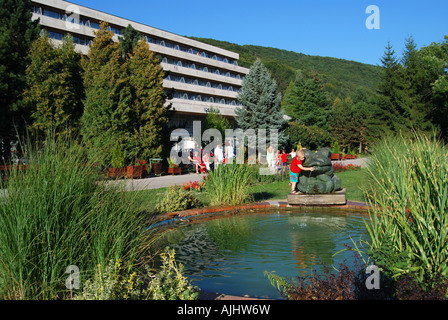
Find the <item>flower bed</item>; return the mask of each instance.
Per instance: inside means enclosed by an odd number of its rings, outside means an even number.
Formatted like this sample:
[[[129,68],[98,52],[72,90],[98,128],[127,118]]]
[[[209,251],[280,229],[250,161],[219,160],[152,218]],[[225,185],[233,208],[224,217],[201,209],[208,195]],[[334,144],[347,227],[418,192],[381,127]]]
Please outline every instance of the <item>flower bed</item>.
[[[333,163],[333,168],[335,172],[340,171],[353,170],[357,170],[361,169],[361,166],[352,164],[344,165],[342,163],[336,162],[338,163]]]

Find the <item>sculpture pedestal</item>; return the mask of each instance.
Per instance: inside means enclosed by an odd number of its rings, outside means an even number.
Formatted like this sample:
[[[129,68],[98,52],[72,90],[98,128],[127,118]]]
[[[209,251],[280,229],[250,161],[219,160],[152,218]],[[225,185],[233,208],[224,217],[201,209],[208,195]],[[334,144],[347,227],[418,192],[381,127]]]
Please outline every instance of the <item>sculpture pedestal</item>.
[[[306,194],[299,192],[295,194],[289,194],[287,200],[289,205],[296,206],[318,206],[341,205],[346,205],[346,189],[341,190],[337,191],[327,194]]]

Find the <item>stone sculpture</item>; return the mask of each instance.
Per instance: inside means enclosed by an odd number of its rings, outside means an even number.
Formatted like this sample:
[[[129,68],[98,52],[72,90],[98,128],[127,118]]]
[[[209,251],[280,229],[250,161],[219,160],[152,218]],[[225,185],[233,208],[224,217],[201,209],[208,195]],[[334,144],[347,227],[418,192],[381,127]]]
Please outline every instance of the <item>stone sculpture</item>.
[[[305,149],[303,150],[305,157],[303,164],[304,167],[315,167],[315,171],[302,171],[299,175],[299,182],[297,185],[297,189],[303,193],[308,194],[327,194],[341,189],[341,179],[334,174],[334,170],[330,158],[331,152],[329,148],[322,148],[315,152]]]

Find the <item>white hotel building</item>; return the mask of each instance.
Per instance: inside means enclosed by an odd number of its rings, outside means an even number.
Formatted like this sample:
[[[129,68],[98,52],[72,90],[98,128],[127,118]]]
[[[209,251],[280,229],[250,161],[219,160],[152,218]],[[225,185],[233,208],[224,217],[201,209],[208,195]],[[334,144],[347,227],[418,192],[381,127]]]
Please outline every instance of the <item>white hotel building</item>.
[[[219,110],[221,114],[231,119],[235,116],[235,109],[239,104],[237,100],[237,95],[242,85],[242,81],[249,69],[238,66],[239,55],[236,53],[129,20],[62,0],[32,0],[33,9],[33,19],[39,18],[42,28],[46,30],[51,38],[57,42],[62,40],[63,36],[69,33],[73,36],[77,51],[87,54],[89,50],[88,46],[94,37],[95,30],[99,29],[99,23],[104,20],[109,24],[109,28],[115,33],[113,39],[118,42],[123,29],[130,25],[139,32],[147,42],[150,50],[160,55],[162,68],[168,73],[163,83],[164,88],[168,91],[174,92],[172,99],[167,101],[175,112],[171,122],[173,126],[185,126],[190,132],[193,120],[203,120],[211,107]]]

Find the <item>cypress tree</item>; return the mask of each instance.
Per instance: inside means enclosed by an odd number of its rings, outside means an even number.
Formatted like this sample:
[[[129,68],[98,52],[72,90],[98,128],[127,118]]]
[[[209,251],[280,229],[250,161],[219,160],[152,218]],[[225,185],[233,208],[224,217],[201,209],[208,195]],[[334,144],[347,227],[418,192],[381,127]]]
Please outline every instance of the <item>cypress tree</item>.
[[[112,151],[117,144],[122,148],[125,158],[130,158],[129,143],[131,137],[128,129],[132,121],[132,91],[130,87],[127,72],[127,66],[121,55],[118,43],[112,40],[113,33],[107,30],[107,24],[103,22],[100,30],[96,31],[96,36],[91,45],[89,53],[83,60],[85,96],[84,107],[84,112],[81,118],[82,125],[81,132],[88,148],[89,156],[94,161],[106,166],[110,165]]]
[[[33,122],[28,126],[39,140],[44,138],[47,131],[51,129],[57,133],[72,134],[79,125],[78,121],[82,113],[82,102],[83,90],[81,74],[80,58],[80,54],[75,52],[72,36],[65,37],[61,47],[55,47],[44,31],[44,35],[33,43],[30,53],[30,63],[26,70],[27,80],[27,87],[25,91],[24,99],[30,111]]]
[[[235,108],[236,116],[236,122],[238,127],[244,130],[253,129],[256,131],[260,129],[266,129],[269,136],[269,129],[278,130],[278,142],[279,146],[285,146],[287,143],[287,138],[285,133],[286,121],[283,117],[284,113],[281,109],[281,94],[277,93],[277,84],[269,72],[264,66],[259,58],[252,66],[248,74],[245,78],[240,92],[238,96],[238,100],[243,106]],[[270,143],[270,138],[268,135],[267,142]]]
[[[31,5],[31,1],[27,0],[0,0],[0,115],[0,158],[9,159],[10,155],[10,143],[16,133],[12,129],[12,124],[21,125],[22,119],[27,117],[23,113],[19,103],[22,93],[25,87],[25,72],[28,61],[27,56],[32,43],[39,35],[40,27],[38,21],[32,21]]]
[[[134,111],[135,120],[133,123],[133,130],[132,134],[135,147],[135,157],[141,157],[144,159],[161,157],[163,149],[162,135],[167,124],[168,124],[167,109],[164,105],[165,103],[165,97],[162,83],[164,79],[164,72],[159,61],[153,52],[149,50],[148,44],[142,40],[135,47],[131,58],[128,65],[130,78],[130,83],[135,97],[133,101],[132,107]]]

